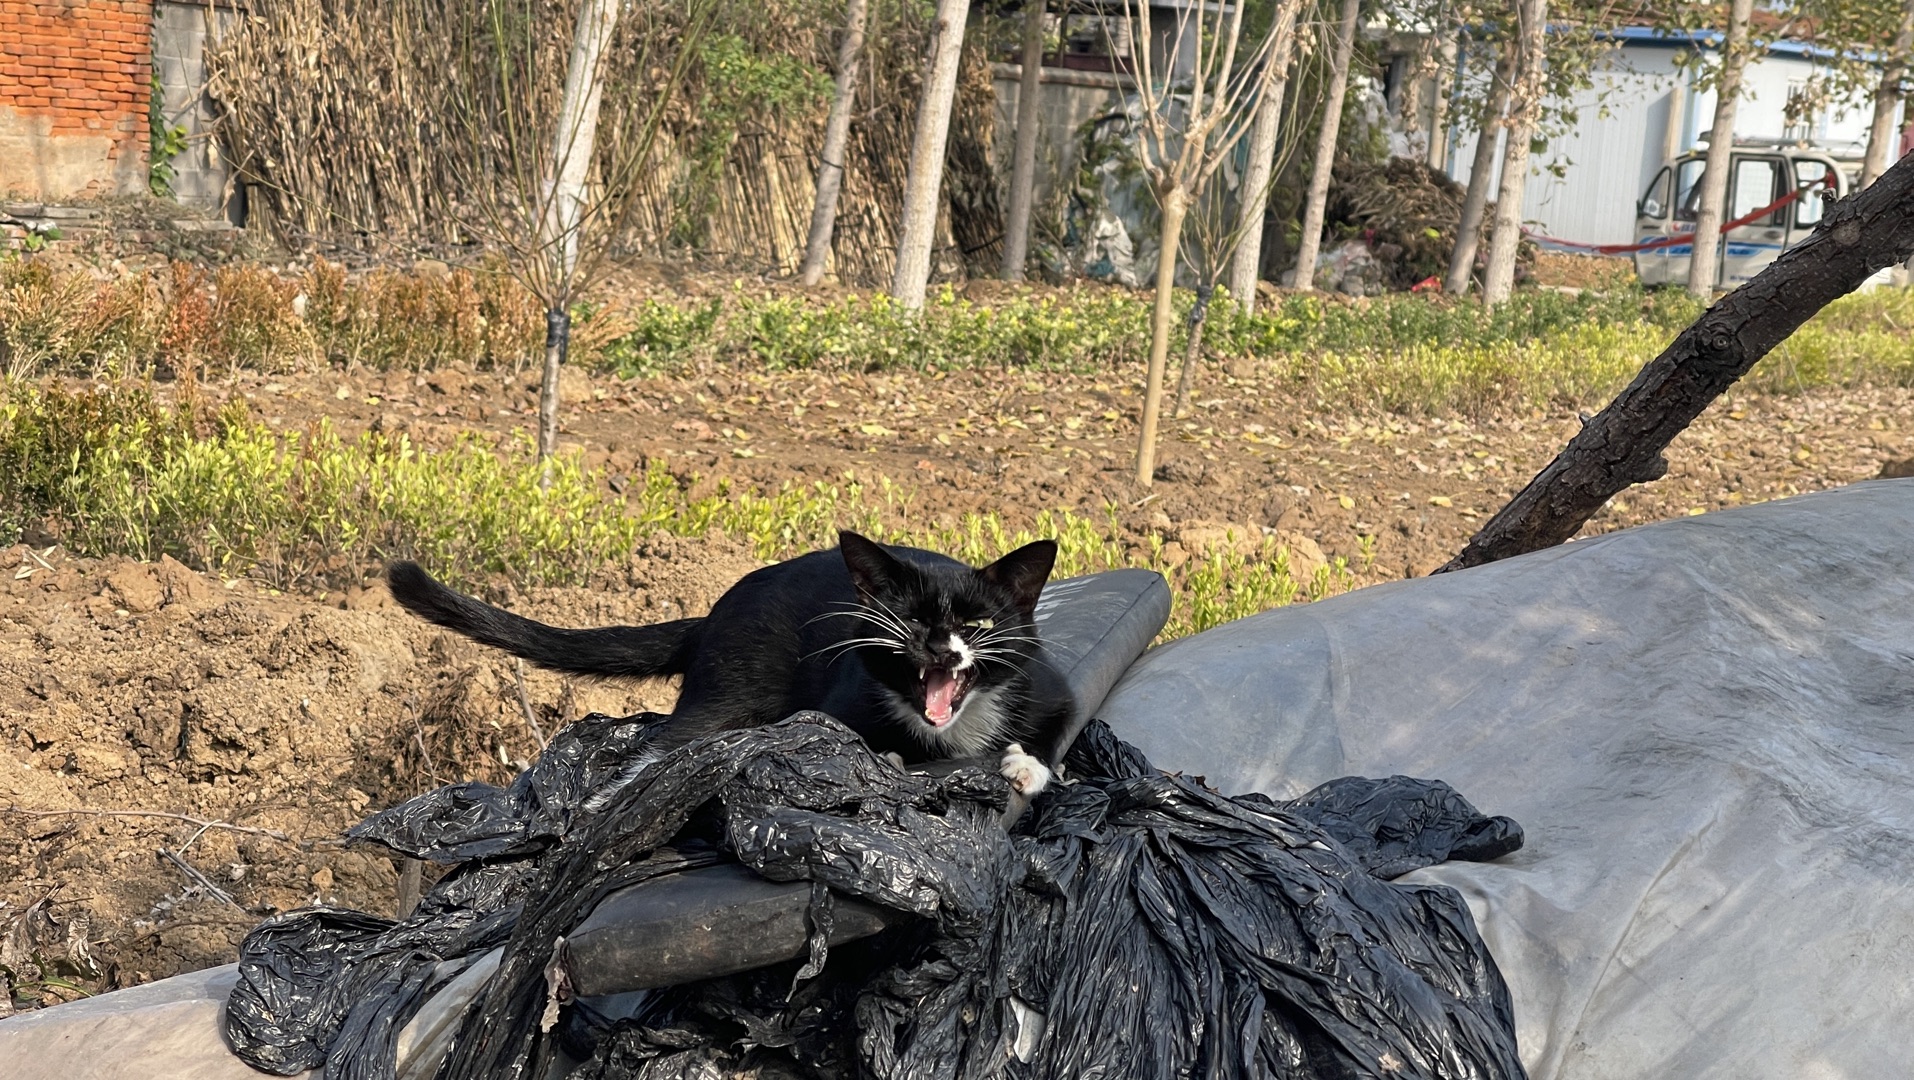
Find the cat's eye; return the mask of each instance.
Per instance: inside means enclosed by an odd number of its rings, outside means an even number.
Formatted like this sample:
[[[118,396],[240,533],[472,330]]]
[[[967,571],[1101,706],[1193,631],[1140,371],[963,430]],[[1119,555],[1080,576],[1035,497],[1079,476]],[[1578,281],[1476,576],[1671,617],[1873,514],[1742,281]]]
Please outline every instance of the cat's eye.
[[[963,624],[967,628],[987,630],[994,628],[994,620],[987,618],[981,618],[967,621]]]

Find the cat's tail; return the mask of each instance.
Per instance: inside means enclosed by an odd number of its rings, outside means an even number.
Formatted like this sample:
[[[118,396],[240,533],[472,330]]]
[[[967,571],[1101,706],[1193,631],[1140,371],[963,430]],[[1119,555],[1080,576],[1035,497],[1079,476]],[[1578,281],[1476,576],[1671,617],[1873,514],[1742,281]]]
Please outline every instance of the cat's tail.
[[[387,567],[387,582],[395,600],[414,615],[552,670],[580,675],[644,677],[682,674],[701,632],[702,619],[682,619],[644,626],[616,626],[592,629],[563,629],[536,622],[451,590],[414,563],[402,560]]]

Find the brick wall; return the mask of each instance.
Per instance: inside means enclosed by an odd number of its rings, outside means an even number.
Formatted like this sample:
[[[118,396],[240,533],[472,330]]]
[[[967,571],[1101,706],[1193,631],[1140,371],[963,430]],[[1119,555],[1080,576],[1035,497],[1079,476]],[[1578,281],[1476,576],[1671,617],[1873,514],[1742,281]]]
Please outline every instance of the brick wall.
[[[0,0],[0,194],[23,198],[57,199],[88,195],[124,194],[144,189],[151,70],[152,0]]]

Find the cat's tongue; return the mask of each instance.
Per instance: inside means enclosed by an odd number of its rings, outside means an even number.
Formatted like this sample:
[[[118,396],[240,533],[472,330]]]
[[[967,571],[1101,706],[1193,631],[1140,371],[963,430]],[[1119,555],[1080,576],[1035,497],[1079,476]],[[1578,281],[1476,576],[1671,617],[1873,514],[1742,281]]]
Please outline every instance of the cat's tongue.
[[[952,717],[953,703],[957,689],[957,681],[951,673],[932,668],[924,674],[925,706],[926,717],[934,727],[942,727],[949,723]]]

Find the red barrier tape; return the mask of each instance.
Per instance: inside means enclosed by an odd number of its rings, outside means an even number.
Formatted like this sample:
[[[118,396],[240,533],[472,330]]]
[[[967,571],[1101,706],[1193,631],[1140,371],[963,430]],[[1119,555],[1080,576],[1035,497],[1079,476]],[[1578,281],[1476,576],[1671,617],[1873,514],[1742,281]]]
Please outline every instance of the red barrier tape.
[[[1534,240],[1606,255],[1628,253],[1692,243],[1693,233],[1677,234],[1635,244],[1615,245],[1599,245],[1565,240],[1541,234],[1525,228],[1523,234]],[[1724,234],[1735,228],[1754,222],[1801,198],[1809,191],[1822,185],[1818,182],[1798,189],[1768,205],[1722,225],[1719,231]]]

